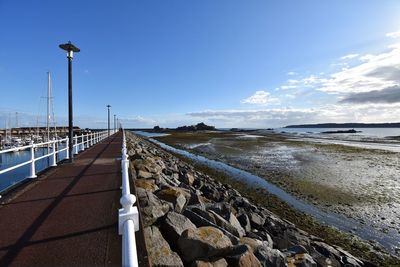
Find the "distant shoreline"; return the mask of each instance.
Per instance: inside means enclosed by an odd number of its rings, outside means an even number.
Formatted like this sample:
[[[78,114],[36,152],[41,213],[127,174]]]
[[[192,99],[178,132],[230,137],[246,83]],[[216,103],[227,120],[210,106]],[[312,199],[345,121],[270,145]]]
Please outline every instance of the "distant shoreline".
[[[320,124],[309,124],[289,125],[282,128],[400,128],[400,123],[322,123]]]

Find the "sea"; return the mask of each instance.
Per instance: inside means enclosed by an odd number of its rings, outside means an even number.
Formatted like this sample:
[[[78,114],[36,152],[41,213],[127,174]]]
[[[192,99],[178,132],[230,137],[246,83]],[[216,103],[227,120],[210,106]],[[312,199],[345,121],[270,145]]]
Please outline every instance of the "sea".
[[[29,176],[30,172],[30,164],[21,167],[5,173],[0,174],[0,193],[5,191],[10,188],[23,181]],[[30,160],[31,156],[30,149],[20,151],[10,152],[0,154],[0,171],[16,165]],[[51,157],[46,157],[46,158],[35,161],[36,172],[42,171],[49,167],[51,163]],[[48,153],[48,147],[43,147],[39,148],[35,151],[35,157],[39,157],[44,155]],[[66,151],[63,151],[57,154],[57,161],[65,159],[66,155]],[[61,145],[59,149],[62,149]]]
[[[359,132],[358,133],[346,134],[335,134],[343,137],[350,136],[367,137],[374,138],[385,138],[397,136],[398,138],[400,135],[400,128],[348,128],[350,129],[344,128],[278,128],[273,130],[274,132],[283,133],[289,133],[301,135],[311,135],[320,134],[327,131],[341,131],[353,129]]]

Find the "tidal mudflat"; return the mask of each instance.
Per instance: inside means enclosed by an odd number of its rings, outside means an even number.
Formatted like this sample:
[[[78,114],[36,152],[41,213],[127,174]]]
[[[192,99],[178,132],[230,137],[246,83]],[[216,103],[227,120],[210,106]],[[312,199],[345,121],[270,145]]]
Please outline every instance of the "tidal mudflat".
[[[200,154],[209,158],[218,160],[260,176],[284,189],[291,194],[312,204],[324,210],[341,214],[354,219],[361,223],[370,225],[384,233],[392,235],[400,235],[400,153],[392,149],[385,149],[387,142],[381,147],[375,139],[373,148],[382,148],[373,150],[367,142],[332,141],[314,138],[307,138],[286,134],[280,134],[263,131],[247,133],[227,132],[175,133],[156,138],[162,142]],[[388,147],[396,147],[396,143],[392,146]]]

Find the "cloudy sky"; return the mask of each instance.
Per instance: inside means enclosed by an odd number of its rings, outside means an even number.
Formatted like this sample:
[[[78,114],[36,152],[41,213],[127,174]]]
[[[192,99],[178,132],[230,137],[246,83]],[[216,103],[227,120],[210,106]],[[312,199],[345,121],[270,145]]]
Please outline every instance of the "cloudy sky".
[[[52,72],[55,116],[58,124],[66,124],[67,104],[67,68],[65,55],[57,45],[70,40],[83,50],[74,59],[74,102],[75,124],[82,127],[106,127],[106,104],[112,105],[112,115],[116,114],[126,127],[173,127],[202,121],[218,127],[276,127],[294,124],[329,122],[400,122],[400,108],[400,1],[329,0],[325,1],[308,0],[298,1],[257,1],[221,0],[187,1],[181,0],[119,1],[112,4],[108,1],[70,1],[66,2],[44,1],[0,0],[1,49],[0,54],[0,126],[15,125],[17,113],[19,125],[43,125],[45,116],[46,72]]]

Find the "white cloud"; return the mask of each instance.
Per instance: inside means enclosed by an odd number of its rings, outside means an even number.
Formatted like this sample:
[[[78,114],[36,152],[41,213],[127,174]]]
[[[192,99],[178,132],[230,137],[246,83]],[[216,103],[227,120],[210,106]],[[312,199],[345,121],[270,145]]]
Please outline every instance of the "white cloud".
[[[359,56],[359,54],[349,54],[347,55],[343,56],[339,59],[343,60],[346,60],[355,58]]]
[[[301,81],[294,79],[289,79],[287,82],[287,83],[292,84],[297,84]]]
[[[291,71],[287,73],[287,75],[292,76],[296,75],[299,73],[292,71]]]
[[[240,101],[241,103],[246,104],[250,104],[263,105],[267,104],[270,93],[263,90],[258,90],[260,91],[257,91],[251,96]]]
[[[198,112],[191,112],[186,115],[197,118],[201,120],[219,122],[218,127],[254,127],[261,128],[286,126],[292,124],[315,123],[333,122],[337,123],[350,122],[392,122],[398,120],[399,114],[400,104],[382,105],[371,104],[363,105],[340,104],[334,105],[327,105],[316,108],[288,108],[270,109],[248,110],[209,110]]]
[[[395,38],[399,38],[400,36],[400,31],[395,31],[397,32],[390,32],[386,34],[386,37]]]
[[[298,87],[295,85],[283,85],[279,88],[283,90],[294,89]]]
[[[384,89],[389,87],[398,86],[400,83],[400,46],[393,46],[390,51],[381,53],[376,55],[366,55],[361,57],[363,62],[355,66],[343,69],[341,71],[331,74],[329,78],[327,79],[318,80],[319,84],[319,88],[318,90],[326,92],[349,93],[354,93],[365,92]]]
[[[286,97],[290,99],[292,99],[296,98],[296,95],[292,94],[285,94],[285,98]]]

